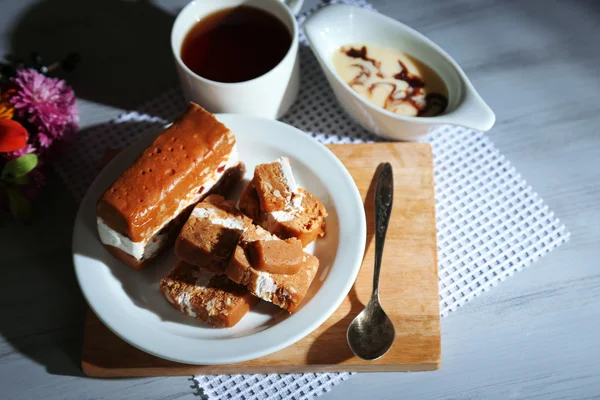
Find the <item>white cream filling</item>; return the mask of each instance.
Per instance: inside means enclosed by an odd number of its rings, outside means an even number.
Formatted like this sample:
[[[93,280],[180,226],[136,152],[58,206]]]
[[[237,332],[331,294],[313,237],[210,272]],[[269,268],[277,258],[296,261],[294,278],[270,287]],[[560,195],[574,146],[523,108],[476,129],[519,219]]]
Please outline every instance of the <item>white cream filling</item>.
[[[192,216],[198,218],[207,219],[214,225],[219,225],[231,229],[243,232],[245,232],[247,228],[245,224],[240,219],[233,217],[224,218],[220,218],[214,209],[200,208],[196,207],[192,212]]]
[[[304,195],[302,193],[298,193],[292,196],[292,198],[291,205],[292,203],[292,208],[301,211],[305,210],[304,209],[302,206],[302,203]]]
[[[168,239],[168,232],[163,232],[156,235],[149,240],[146,245],[142,254],[142,258],[150,258],[162,248],[164,244]]]
[[[185,209],[205,196],[220,179],[227,170],[239,164],[239,156],[236,145],[234,144],[222,172],[215,171],[215,174],[191,191],[185,199],[181,201],[176,212],[160,226],[155,231],[150,238],[138,242],[134,242],[129,238],[117,232],[111,228],[99,217],[97,217],[97,223],[100,239],[103,244],[113,246],[132,256],[137,260],[145,258],[149,258],[153,255],[161,248],[163,243],[167,238],[167,234],[156,234],[159,232]],[[204,186],[202,193],[197,192]]]
[[[193,308],[190,302],[190,295],[188,292],[184,292],[177,298],[177,302],[183,312],[193,317],[197,317],[197,315],[193,309]]]
[[[284,178],[285,183],[288,187],[291,193],[296,194],[298,193],[298,187],[292,172],[288,157],[281,157],[275,161],[278,162]]]
[[[269,226],[272,228],[275,223],[280,222],[285,222],[292,221],[296,216],[300,212],[304,210],[302,206],[303,194],[301,193],[297,193],[292,196],[291,207],[284,210],[280,210],[271,212],[267,214],[268,222]]]
[[[270,301],[272,295],[277,289],[277,285],[269,274],[264,272],[258,272],[258,276],[255,282],[255,289],[254,293],[256,296],[268,301]]]
[[[97,219],[98,232],[102,243],[118,248],[138,260],[151,257],[153,255],[160,249],[167,238],[167,233],[157,234],[149,240],[141,242],[133,242],[127,237],[117,232],[111,228],[99,217]]]
[[[281,210],[283,211],[275,211],[271,212],[268,216],[273,223],[278,222],[285,222],[293,220],[295,216],[292,212]]]
[[[284,179],[285,183],[288,187],[292,195],[289,207],[284,210],[273,211],[267,215],[269,226],[273,227],[274,224],[278,222],[287,222],[293,220],[298,212],[303,210],[302,203],[303,195],[299,193],[297,184],[293,175],[288,157],[281,157],[275,161],[279,163]]]

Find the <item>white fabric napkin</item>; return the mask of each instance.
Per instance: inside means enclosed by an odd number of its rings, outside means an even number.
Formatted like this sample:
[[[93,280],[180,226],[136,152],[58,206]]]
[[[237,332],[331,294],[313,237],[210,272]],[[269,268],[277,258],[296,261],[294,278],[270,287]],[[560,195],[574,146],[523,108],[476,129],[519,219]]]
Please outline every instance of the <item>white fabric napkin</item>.
[[[467,301],[487,290],[568,240],[569,234],[566,229],[531,188],[500,153],[485,134],[463,128],[444,126],[430,131],[429,140],[434,152],[441,315],[445,316]],[[104,149],[125,147],[145,133],[163,125],[181,112],[186,105],[180,91],[174,89],[160,96],[136,111],[127,113],[106,124],[81,133],[68,155],[57,166],[58,171],[76,198],[80,200],[99,170]],[[338,105],[305,39],[301,35],[302,86],[298,101],[282,120],[304,131],[323,143],[354,143],[380,140],[351,121]],[[213,399],[308,399],[326,392],[351,376],[347,373],[307,373],[303,374],[234,375],[194,376],[200,395]],[[371,7],[367,2],[347,0],[326,3],[348,3]],[[314,10],[299,17],[300,23]]]

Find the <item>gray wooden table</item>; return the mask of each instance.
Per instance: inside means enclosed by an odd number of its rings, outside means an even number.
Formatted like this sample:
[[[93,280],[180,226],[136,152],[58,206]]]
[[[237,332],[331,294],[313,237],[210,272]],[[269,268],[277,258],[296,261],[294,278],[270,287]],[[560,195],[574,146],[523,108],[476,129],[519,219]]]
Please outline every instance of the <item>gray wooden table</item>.
[[[425,373],[360,374],[325,394],[322,399],[370,398],[385,399],[488,399],[527,398],[552,399],[600,397],[600,257],[600,115],[599,111],[600,1],[490,0],[373,0],[379,10],[420,30],[447,50],[460,63],[497,115],[497,124],[488,135],[569,228],[572,241],[443,320],[443,359],[441,371]],[[57,177],[51,175],[45,195],[37,205],[38,217],[32,226],[24,227],[0,216],[0,398],[30,399],[143,398],[197,398],[187,377],[140,379],[103,380],[84,378],[78,366],[85,304],[74,278],[70,250],[71,230],[77,206]],[[159,2],[110,0],[87,2],[76,0],[0,0],[0,53],[40,51],[53,58],[75,48],[85,59],[71,79],[81,100],[79,104],[82,129],[107,120],[177,84],[169,47],[169,31],[175,14],[185,1]]]

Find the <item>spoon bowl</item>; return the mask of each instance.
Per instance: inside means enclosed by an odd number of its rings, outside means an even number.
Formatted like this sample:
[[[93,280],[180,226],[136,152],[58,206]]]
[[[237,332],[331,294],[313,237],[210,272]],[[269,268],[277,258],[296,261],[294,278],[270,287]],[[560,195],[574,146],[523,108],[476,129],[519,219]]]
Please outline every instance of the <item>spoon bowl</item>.
[[[363,311],[357,315],[350,325],[347,332],[347,340],[354,354],[359,358],[370,361],[381,358],[391,347],[394,342],[396,334],[394,326],[391,320],[382,308],[377,297],[373,297]]]

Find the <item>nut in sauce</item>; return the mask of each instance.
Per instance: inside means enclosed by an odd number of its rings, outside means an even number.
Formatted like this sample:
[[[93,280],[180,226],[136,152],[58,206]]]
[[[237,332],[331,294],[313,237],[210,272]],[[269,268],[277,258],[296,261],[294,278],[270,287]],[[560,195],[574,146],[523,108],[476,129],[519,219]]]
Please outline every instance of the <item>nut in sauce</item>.
[[[386,110],[400,115],[425,117],[438,115],[444,112],[448,103],[448,93],[446,85],[439,75],[426,65],[398,50],[362,44],[344,45],[334,53],[333,62],[336,71],[342,79],[358,94],[373,104]]]

